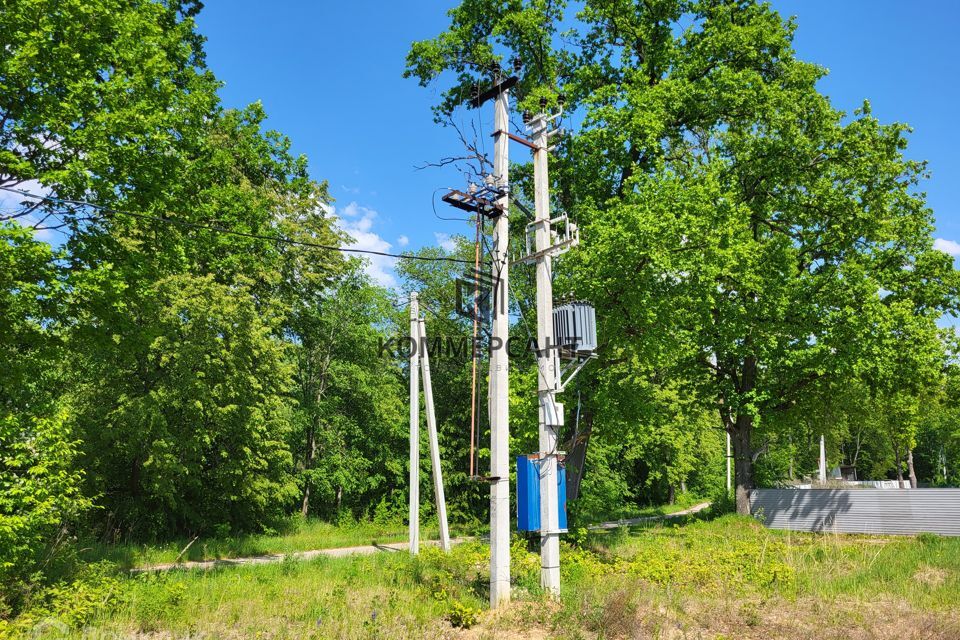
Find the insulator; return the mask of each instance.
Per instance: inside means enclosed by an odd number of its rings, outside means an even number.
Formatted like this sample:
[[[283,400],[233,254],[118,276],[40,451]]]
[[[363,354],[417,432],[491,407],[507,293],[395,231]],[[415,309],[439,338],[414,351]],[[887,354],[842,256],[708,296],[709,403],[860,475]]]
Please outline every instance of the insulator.
[[[562,108],[565,104],[566,99],[564,94],[562,93],[558,95],[558,105]]]
[[[545,111],[547,107],[548,102],[546,97],[541,97],[540,102],[540,106],[541,110]]]
[[[512,61],[515,74],[519,74],[522,69],[522,62],[519,56],[515,56]]]
[[[529,111],[524,111],[522,115],[522,117],[524,124],[528,124],[529,123],[531,119],[531,115]]]

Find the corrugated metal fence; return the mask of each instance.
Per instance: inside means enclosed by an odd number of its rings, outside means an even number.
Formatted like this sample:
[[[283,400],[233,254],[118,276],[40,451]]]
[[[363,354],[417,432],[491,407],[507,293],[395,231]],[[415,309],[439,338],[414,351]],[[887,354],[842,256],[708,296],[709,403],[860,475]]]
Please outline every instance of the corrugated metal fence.
[[[960,536],[960,489],[877,490],[872,489],[758,489],[751,492],[751,511],[762,519],[769,528],[808,531],[877,534],[912,534],[928,532],[951,536]]]

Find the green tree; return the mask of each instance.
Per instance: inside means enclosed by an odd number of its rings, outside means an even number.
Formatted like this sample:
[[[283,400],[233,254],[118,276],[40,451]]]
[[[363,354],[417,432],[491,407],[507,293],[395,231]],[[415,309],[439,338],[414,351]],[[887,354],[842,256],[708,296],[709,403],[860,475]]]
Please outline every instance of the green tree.
[[[118,186],[160,189],[174,177],[176,151],[189,144],[205,125],[203,119],[217,104],[217,81],[203,67],[202,39],[194,30],[193,16],[201,5],[193,0],[131,3],[114,0],[92,3],[81,0],[20,0],[3,2],[0,17],[0,71],[3,98],[0,102],[0,184],[7,186],[33,179],[56,189],[63,195],[81,196],[90,188],[104,201]]]
[[[916,456],[917,473],[922,482],[935,486],[956,486],[960,451],[960,402],[958,402],[958,376],[957,365],[952,362],[945,367],[941,385],[929,398],[921,413]]]
[[[292,413],[284,406],[291,375],[280,340],[294,279],[331,279],[343,261],[332,251],[300,251],[268,239],[280,234],[316,244],[337,245],[341,240],[325,210],[326,186],[309,179],[305,158],[292,156],[287,138],[261,128],[266,115],[258,104],[239,111],[221,109],[217,81],[204,65],[204,51],[193,18],[201,3],[170,0],[138,3],[35,0],[15,3],[0,16],[0,75],[3,79],[0,186],[42,186],[55,197],[21,205],[14,215],[55,221],[69,231],[63,258],[51,273],[62,285],[63,319],[55,328],[63,346],[58,357],[86,467],[88,491],[112,514],[103,527],[145,535],[223,526],[246,528],[261,526],[288,504],[293,475],[286,444]],[[232,439],[240,449],[229,464],[211,462],[211,456],[230,453],[224,439]],[[221,495],[200,500],[196,487],[215,486]],[[180,306],[182,326],[164,312],[164,304]],[[223,339],[207,346],[198,342],[213,335]],[[218,386],[206,386],[203,376],[219,379]],[[211,226],[233,229],[240,235],[211,230]],[[193,361],[188,371],[172,365]]]
[[[562,3],[471,1],[452,10],[450,29],[435,39],[412,46],[407,71],[426,85],[448,69],[459,75],[438,109],[446,113],[494,60],[517,54],[526,62],[520,108],[562,90],[584,124],[558,151],[555,191],[558,209],[574,214],[583,229],[581,248],[573,254],[575,293],[597,304],[601,331],[611,339],[606,357],[620,358],[623,350],[639,354],[648,364],[670,366],[668,377],[713,405],[734,443],[738,512],[748,513],[754,463],[774,439],[778,414],[792,405],[813,382],[828,376],[851,376],[879,355],[869,336],[879,336],[898,303],[908,305],[916,322],[930,327],[943,310],[956,307],[956,277],[948,256],[932,249],[932,214],[915,188],[924,173],[924,165],[904,158],[906,126],[879,124],[866,106],[851,117],[833,108],[815,86],[826,70],[795,58],[791,45],[795,24],[784,20],[768,5],[746,0],[587,1],[567,35],[557,39]],[[925,347],[906,341],[896,347],[908,351]]]
[[[28,598],[36,582],[43,580],[43,572],[56,573],[64,556],[63,552],[75,536],[79,522],[92,503],[82,492],[83,471],[77,465],[77,442],[70,433],[67,408],[62,408],[40,417],[7,413],[0,415],[0,611],[4,618],[18,610]]]
[[[875,335],[864,337],[875,350],[874,357],[860,362],[860,375],[866,383],[874,421],[888,446],[897,479],[903,487],[905,465],[909,471],[911,484],[916,488],[917,478],[914,470],[913,453],[924,416],[935,403],[943,384],[943,374],[946,363],[946,353],[937,328],[930,319],[918,314],[911,300],[895,300],[889,304],[883,323],[877,325]]]
[[[255,529],[276,521],[296,493],[286,435],[290,428],[290,412],[286,402],[291,373],[284,346],[276,336],[277,317],[264,316],[243,284],[222,285],[210,277],[183,275],[159,280],[125,308],[142,330],[126,335],[111,333],[119,339],[119,348],[110,349],[102,344],[78,366],[85,378],[72,380],[77,423],[84,442],[82,461],[93,493],[99,494],[112,528],[138,535],[163,535],[178,532]]]
[[[13,223],[0,223],[0,357],[5,364],[0,373],[0,416],[38,415],[48,403],[51,384],[59,372],[56,367],[46,366],[58,345],[56,335],[50,330],[49,321],[58,315],[59,285],[53,265],[53,253],[49,245],[34,238],[32,231]]]
[[[313,513],[336,515],[346,506],[359,515],[391,493],[402,481],[406,429],[402,419],[404,390],[398,375],[399,368],[387,367],[378,353],[379,346],[390,338],[392,309],[387,291],[372,284],[362,272],[359,261],[352,261],[346,273],[332,285],[316,289],[304,286],[287,320],[287,334],[292,340],[293,360],[295,364],[294,395],[298,403],[296,427],[291,434],[291,449],[295,454],[301,491],[300,510],[304,516]]]
[[[430,361],[442,467],[448,505],[448,515],[452,521],[481,521],[489,499],[487,485],[469,476],[472,365],[472,322],[456,312],[458,279],[473,268],[467,265],[441,261],[404,260],[398,264],[397,271],[403,282],[401,304],[395,315],[396,335],[409,335],[409,310],[405,303],[410,290],[416,291],[431,347]],[[475,475],[483,475],[489,459],[489,428],[486,415],[487,355],[483,346],[486,342],[481,333],[478,337],[475,441],[477,445]],[[452,257],[472,262],[475,256],[473,244],[458,236],[456,249],[451,254],[439,247],[426,247],[415,253],[423,257]],[[404,380],[409,378],[407,346],[401,343],[384,356],[392,357],[391,363],[403,372]],[[517,417],[523,410],[518,375],[511,380],[511,411],[517,424],[532,424]],[[511,451],[524,450],[516,442],[516,437],[530,438],[530,430],[512,429]],[[430,495],[429,476],[423,473],[421,495]],[[470,280],[467,276],[462,297],[466,300],[470,293]],[[512,374],[518,363],[515,357],[511,362]],[[521,327],[514,325],[514,333],[519,332]],[[425,439],[421,451],[427,451]]]
[[[78,443],[71,432],[68,406],[56,394],[60,372],[52,356],[60,345],[49,324],[57,316],[56,297],[58,285],[51,262],[53,257],[50,246],[33,238],[32,231],[11,223],[0,225],[0,353],[4,366],[0,372],[0,618],[21,607],[39,571],[59,565],[63,548],[75,532],[78,520],[90,506],[90,502],[82,493],[83,474],[76,462]]]

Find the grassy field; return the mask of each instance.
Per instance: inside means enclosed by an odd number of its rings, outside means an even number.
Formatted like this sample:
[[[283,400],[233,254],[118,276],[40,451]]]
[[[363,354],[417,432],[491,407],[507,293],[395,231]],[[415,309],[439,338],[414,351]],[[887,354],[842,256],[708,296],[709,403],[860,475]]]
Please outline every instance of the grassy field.
[[[409,535],[404,524],[379,524],[365,521],[339,525],[314,519],[291,518],[281,532],[270,534],[217,537],[205,537],[178,539],[162,543],[144,544],[129,543],[109,544],[93,541],[83,545],[82,558],[89,562],[107,560],[124,569],[177,562],[236,558],[272,554],[283,554],[320,549],[336,548],[405,541]],[[704,501],[690,494],[682,494],[676,504],[627,510],[610,514],[610,520],[669,515]],[[436,539],[440,536],[436,523],[421,523],[421,539]],[[454,527],[450,535],[475,534],[475,531],[459,531]]]
[[[114,574],[90,581],[89,593],[67,593],[62,603],[23,622],[24,634],[44,623],[43,634],[28,637],[175,639],[180,638],[521,638],[808,639],[960,639],[960,540],[926,536],[900,538],[797,534],[766,530],[751,519],[725,516],[714,519],[572,536],[580,546],[563,548],[563,594],[559,603],[544,598],[538,587],[539,558],[517,539],[513,554],[514,604],[497,615],[486,613],[487,554],[483,543],[460,544],[449,557],[431,548],[416,558],[400,553],[188,572],[180,571],[132,577]]]
[[[383,525],[370,522],[358,522],[345,525],[337,525],[313,519],[305,520],[297,518],[291,520],[282,532],[269,535],[252,535],[232,537],[217,537],[176,540],[160,544],[114,544],[90,543],[84,546],[82,557],[88,561],[108,560],[125,569],[186,560],[194,561],[244,557],[271,554],[282,554],[319,549],[345,547],[404,541],[408,535],[405,525]],[[426,524],[421,526],[421,539],[435,539],[439,537],[436,525]]]
[[[699,521],[628,531],[624,529],[587,541],[588,552],[567,553],[568,575],[577,588],[565,594],[563,611],[552,622],[554,631],[579,620],[582,634],[568,637],[735,638],[960,639],[960,540],[926,535],[917,537],[881,537],[801,534],[767,530],[751,519],[726,516],[710,522]]]
[[[590,522],[611,522],[638,518],[666,516],[684,510],[701,503],[710,501],[709,499],[686,492],[678,494],[674,504],[651,506],[640,508],[627,504],[613,508],[606,513],[593,517]]]

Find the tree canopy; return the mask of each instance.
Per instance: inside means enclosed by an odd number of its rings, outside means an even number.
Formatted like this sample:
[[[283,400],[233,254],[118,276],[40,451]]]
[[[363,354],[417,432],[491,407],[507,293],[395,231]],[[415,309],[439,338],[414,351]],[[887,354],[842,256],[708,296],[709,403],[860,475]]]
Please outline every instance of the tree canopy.
[[[957,280],[950,256],[932,248],[933,216],[917,186],[925,175],[925,164],[905,158],[907,126],[877,122],[866,103],[852,115],[838,111],[815,87],[826,70],[798,59],[791,46],[795,25],[764,4],[747,1],[589,1],[572,17],[565,3],[470,0],[451,10],[450,28],[435,39],[413,44],[406,73],[425,84],[440,80],[448,86],[436,110],[442,115],[461,105],[473,83],[487,82],[491,67],[517,56],[523,61],[518,109],[534,109],[543,96],[553,105],[561,92],[581,126],[568,136],[555,155],[554,206],[579,221],[583,240],[563,281],[569,292],[596,303],[604,345],[602,366],[623,367],[663,388],[678,386],[715,411],[734,444],[738,511],[747,513],[753,464],[784,426],[778,415],[803,399],[815,382],[828,378],[885,376],[891,370],[879,353],[896,353],[921,369],[904,364],[914,377],[943,365],[936,320],[957,308]]]
[[[469,476],[471,417],[481,476],[489,455],[484,331],[478,349],[477,397],[472,399],[474,323],[457,312],[457,288],[478,247],[459,236],[453,248],[423,247],[395,267],[402,284],[392,290],[373,283],[362,260],[347,256],[329,190],[283,134],[266,129],[263,105],[226,109],[194,19],[203,3],[187,1],[0,0],[0,513],[0,621],[47,596],[85,543],[269,531],[296,517],[401,521],[406,505],[406,293],[417,290],[427,322],[442,461],[451,519],[471,525],[486,521],[486,486]],[[462,0],[443,33],[410,46],[406,76],[442,87],[433,116],[443,124],[515,56],[522,62],[514,107],[519,112],[564,106],[566,133],[550,157],[552,206],[579,224],[582,244],[556,263],[555,297],[586,299],[598,309],[600,355],[567,391],[566,449],[589,439],[581,495],[570,505],[571,524],[583,524],[676,499],[683,492],[722,501],[725,438],[733,440],[737,510],[748,513],[750,490],[812,476],[822,435],[830,464],[854,464],[866,475],[934,486],[955,485],[960,474],[959,386],[956,335],[937,323],[958,311],[958,278],[950,256],[933,248],[933,215],[921,190],[927,166],[909,156],[907,125],[879,122],[866,102],[850,114],[840,111],[817,88],[826,70],[798,59],[792,47],[796,24],[756,0]],[[533,273],[512,267],[511,452],[536,450],[537,364],[530,348],[535,295]],[[531,168],[517,163],[510,196],[530,208]],[[525,220],[516,215],[511,230],[522,238]]]

